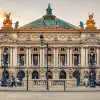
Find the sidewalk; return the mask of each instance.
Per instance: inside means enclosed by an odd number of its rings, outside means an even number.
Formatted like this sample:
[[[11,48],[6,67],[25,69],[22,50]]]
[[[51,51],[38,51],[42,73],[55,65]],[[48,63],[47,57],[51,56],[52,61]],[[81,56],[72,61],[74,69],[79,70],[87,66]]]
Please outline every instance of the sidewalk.
[[[30,90],[30,87],[28,91],[31,92],[99,92],[100,92],[100,88],[98,87],[94,88],[86,87],[88,88],[84,87],[80,86],[82,87],[80,87],[66,88],[66,90],[64,91],[64,89],[62,88],[56,89],[58,88],[49,88],[49,90],[46,90],[46,88],[34,88],[36,89],[31,88]],[[0,87],[0,92],[4,91],[7,92],[5,91],[18,92],[27,92],[26,87]]]

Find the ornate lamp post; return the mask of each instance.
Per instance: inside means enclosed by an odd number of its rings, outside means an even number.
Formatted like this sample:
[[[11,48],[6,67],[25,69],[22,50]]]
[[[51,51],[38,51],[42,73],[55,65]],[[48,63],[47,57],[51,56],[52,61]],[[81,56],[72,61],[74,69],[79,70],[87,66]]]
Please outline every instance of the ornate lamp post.
[[[49,90],[48,81],[48,43],[45,43],[44,39],[44,35],[42,33],[40,36],[41,46],[46,45],[47,49],[47,72],[46,73],[47,85],[46,89]]]
[[[4,83],[1,85],[6,86],[6,68],[7,60],[6,56],[7,54],[7,50],[4,50],[4,58],[3,56],[4,60],[3,59],[4,67],[4,73],[3,77]]]
[[[90,63],[91,75],[90,83],[90,87],[95,87],[95,79],[94,74],[95,70],[93,69],[95,69],[94,64],[94,53],[95,52],[91,51],[90,56]]]

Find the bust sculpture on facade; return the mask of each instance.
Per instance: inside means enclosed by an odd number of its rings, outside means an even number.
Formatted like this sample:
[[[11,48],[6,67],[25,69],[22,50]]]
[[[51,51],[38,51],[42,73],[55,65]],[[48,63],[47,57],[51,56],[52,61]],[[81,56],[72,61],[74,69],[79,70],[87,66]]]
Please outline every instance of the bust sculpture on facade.
[[[10,19],[11,11],[9,14],[5,13],[4,16],[5,16],[5,20],[3,22],[4,27],[12,27],[12,20]]]

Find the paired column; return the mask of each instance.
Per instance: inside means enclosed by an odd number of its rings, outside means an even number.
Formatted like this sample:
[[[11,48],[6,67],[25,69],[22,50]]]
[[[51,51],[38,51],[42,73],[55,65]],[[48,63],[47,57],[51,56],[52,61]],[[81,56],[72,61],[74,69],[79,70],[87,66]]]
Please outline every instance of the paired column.
[[[41,47],[40,50],[40,66],[41,68],[43,63],[41,62],[43,62],[43,58],[42,53],[43,49]]]
[[[85,66],[85,50],[82,46],[81,49],[81,66]]]
[[[70,65],[72,68],[72,48],[70,48]]]
[[[2,64],[1,59],[1,46],[0,49],[0,68],[1,66],[1,62]]]
[[[10,66],[14,65],[13,64],[13,48],[11,46],[10,51]]]
[[[31,66],[31,48],[29,48],[29,66]]]
[[[56,64],[56,56],[55,47],[54,50],[54,59],[53,57],[54,61],[54,68]]]
[[[88,66],[88,48],[85,48],[85,56],[86,62],[86,66]]]
[[[46,59],[45,58],[45,48],[42,49],[42,55],[43,53],[42,58],[43,59],[42,62],[43,62],[42,65],[44,67],[48,66],[47,65],[47,63],[45,63]],[[47,48],[46,47],[46,49],[47,49]]]
[[[97,65],[99,65],[99,58],[100,60],[99,55],[100,55],[99,52],[99,48],[97,48]]]
[[[17,47],[16,45],[14,49],[13,47],[13,65],[16,66],[17,66]]]
[[[58,58],[59,60],[58,55],[58,48],[56,48],[56,53],[55,51],[56,56],[55,59],[56,57],[55,62],[56,60],[55,64],[57,65],[54,65],[58,67]]]
[[[70,59],[69,53],[70,55],[69,49],[68,47],[67,52],[67,63],[68,67],[70,64],[69,60],[70,62],[69,58]]]
[[[29,64],[28,65],[29,60],[29,53],[28,55],[29,50],[30,49],[26,48],[26,68]]]

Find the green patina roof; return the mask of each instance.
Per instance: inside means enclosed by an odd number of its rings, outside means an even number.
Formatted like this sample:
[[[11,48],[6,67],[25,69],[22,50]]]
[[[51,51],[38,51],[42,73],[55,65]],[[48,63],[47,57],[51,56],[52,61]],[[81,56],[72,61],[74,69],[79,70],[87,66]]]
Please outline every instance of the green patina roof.
[[[79,28],[73,25],[58,18],[57,18],[53,15],[52,14],[52,9],[50,8],[50,4],[49,4],[47,9],[46,10],[46,15],[41,18],[30,23],[21,27],[22,28],[29,28],[30,29],[36,27],[55,27],[57,24],[58,27],[62,27],[68,29],[77,29]]]

